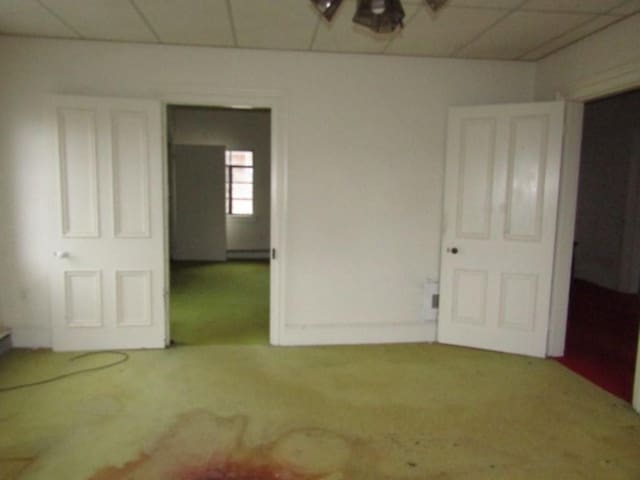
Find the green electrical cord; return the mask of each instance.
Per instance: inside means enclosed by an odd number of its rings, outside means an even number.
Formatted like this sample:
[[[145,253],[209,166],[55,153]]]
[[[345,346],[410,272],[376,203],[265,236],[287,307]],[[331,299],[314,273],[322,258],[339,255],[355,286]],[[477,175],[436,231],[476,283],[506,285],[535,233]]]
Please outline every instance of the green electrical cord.
[[[71,362],[83,358],[96,355],[112,354],[120,356],[121,358],[113,362],[98,366],[79,370],[63,374],[38,381],[10,386],[4,387],[0,387],[0,393],[5,393],[10,391],[42,385],[50,383],[81,374],[110,368],[128,361],[130,357],[128,353],[117,351],[100,351],[96,352],[89,352],[77,355],[68,360]]]

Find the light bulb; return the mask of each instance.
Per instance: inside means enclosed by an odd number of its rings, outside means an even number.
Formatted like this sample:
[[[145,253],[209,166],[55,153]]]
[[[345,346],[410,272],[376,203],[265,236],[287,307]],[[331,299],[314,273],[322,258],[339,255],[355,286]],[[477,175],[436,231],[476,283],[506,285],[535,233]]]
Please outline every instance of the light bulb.
[[[378,15],[383,14],[386,8],[386,0],[373,0],[371,5],[371,9],[374,14]]]

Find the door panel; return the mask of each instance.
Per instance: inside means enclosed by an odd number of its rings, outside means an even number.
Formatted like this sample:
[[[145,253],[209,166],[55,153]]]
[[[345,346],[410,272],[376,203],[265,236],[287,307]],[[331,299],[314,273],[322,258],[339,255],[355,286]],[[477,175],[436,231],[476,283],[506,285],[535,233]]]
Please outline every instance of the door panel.
[[[484,325],[486,321],[487,275],[487,271],[477,271],[457,269],[454,273],[454,303],[453,308],[452,321],[461,324],[465,324]]]
[[[103,324],[102,309],[102,285],[100,271],[67,271],[64,273],[65,309],[65,319],[67,327],[101,327]]]
[[[439,314],[438,337],[440,342],[539,356],[545,356],[549,313],[564,108],[563,102],[507,105],[450,109],[445,182],[445,200],[441,271],[441,301]]]
[[[99,233],[98,186],[98,179],[96,133],[96,110],[72,109],[60,108],[57,113],[59,133],[59,164],[61,180],[61,184],[63,235],[68,238],[79,237],[97,237]]]
[[[548,123],[548,118],[544,116],[514,117],[511,122],[510,145],[508,165],[507,196],[507,219],[505,233],[507,238],[513,240],[538,241],[541,233],[542,206],[544,187]]]
[[[56,96],[51,98],[50,115],[56,157],[59,167],[59,217],[51,274],[53,347],[57,350],[87,350],[125,348],[158,348],[164,346],[166,338],[164,284],[163,206],[162,199],[163,171],[160,105],[153,101],[82,97]]]
[[[460,164],[460,183],[461,187],[458,192],[458,202],[462,207],[458,209],[457,222],[457,236],[467,238],[488,238],[490,232],[491,206],[493,179],[493,161],[495,145],[495,120],[491,118],[474,118],[462,122],[460,136],[461,147]]]
[[[501,280],[500,294],[501,300],[499,318],[499,323],[502,328],[509,329],[515,329],[529,331],[535,331],[535,312],[537,292],[538,275],[528,274],[518,274],[502,273]]]
[[[116,288],[117,316],[116,320],[119,326],[146,326],[152,324],[151,312],[152,308],[151,303],[152,294],[151,281],[151,271],[116,271]]]
[[[150,235],[149,227],[150,223],[149,218],[150,209],[149,202],[149,162],[148,146],[149,142],[147,116],[140,112],[127,112],[115,111],[111,114],[113,146],[113,209],[115,224],[115,236],[120,238],[133,237],[146,237]]]

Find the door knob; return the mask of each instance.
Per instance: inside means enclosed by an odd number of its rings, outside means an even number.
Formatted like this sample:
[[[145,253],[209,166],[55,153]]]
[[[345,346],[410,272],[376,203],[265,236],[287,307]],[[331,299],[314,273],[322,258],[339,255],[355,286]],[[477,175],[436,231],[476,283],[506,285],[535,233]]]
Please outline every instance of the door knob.
[[[457,247],[453,247],[451,248],[447,248],[447,250],[446,250],[448,253],[457,254],[459,251]]]
[[[69,257],[69,253],[65,251],[54,251],[53,254],[55,257],[60,258],[67,258]]]

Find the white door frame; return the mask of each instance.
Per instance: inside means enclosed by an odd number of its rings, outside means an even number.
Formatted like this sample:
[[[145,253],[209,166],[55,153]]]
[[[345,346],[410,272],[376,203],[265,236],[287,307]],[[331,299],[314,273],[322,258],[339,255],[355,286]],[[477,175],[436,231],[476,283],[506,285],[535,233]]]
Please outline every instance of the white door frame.
[[[586,102],[640,87],[640,62],[634,62],[616,67],[581,80],[571,85],[563,92],[558,92],[558,96],[570,102],[576,102],[568,110],[567,115],[569,122],[565,134],[573,137],[565,137],[565,146],[571,150],[563,160],[558,211],[558,230],[556,242],[549,337],[547,345],[547,355],[552,356],[560,356],[564,353],[569,296],[571,259],[573,252],[573,248],[580,155],[579,145],[582,134],[582,122],[576,125],[576,115],[582,118],[582,110]],[[636,359],[633,404],[634,409],[640,413],[640,353]],[[640,351],[640,335],[637,343]],[[575,150],[576,141],[579,147]]]
[[[270,248],[277,253],[275,258],[271,257],[270,276],[270,297],[269,336],[271,345],[281,345],[281,334],[284,323],[286,254],[287,182],[286,113],[285,94],[275,91],[217,90],[210,93],[178,93],[161,95],[163,122],[163,152],[164,176],[163,180],[164,216],[165,302],[167,325],[167,345],[170,340],[169,294],[170,289],[169,226],[169,191],[167,133],[167,106],[172,105],[188,105],[210,107],[243,108],[268,108],[271,112],[271,164]]]

